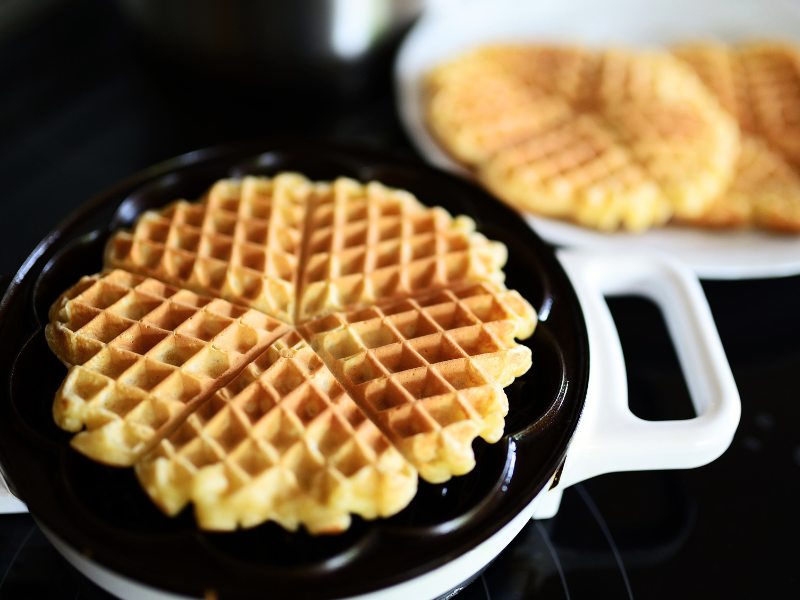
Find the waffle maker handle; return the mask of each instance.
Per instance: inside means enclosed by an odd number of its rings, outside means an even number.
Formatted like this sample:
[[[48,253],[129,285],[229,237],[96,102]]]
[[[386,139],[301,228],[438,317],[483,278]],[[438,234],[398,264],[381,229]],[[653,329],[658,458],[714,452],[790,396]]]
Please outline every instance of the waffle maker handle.
[[[584,313],[589,339],[589,379],[585,407],[569,447],[563,468],[546,491],[537,497],[534,518],[549,518],[557,512],[563,488],[602,474],[627,471],[695,468],[712,462],[728,448],[738,425],[741,411],[739,394],[709,307],[697,278],[685,265],[661,254],[570,250],[559,250],[558,256],[572,282]],[[629,409],[626,371],[620,340],[605,298],[620,295],[641,296],[654,302],[663,314],[683,372],[695,411],[695,417],[684,420],[650,421],[639,418]]]

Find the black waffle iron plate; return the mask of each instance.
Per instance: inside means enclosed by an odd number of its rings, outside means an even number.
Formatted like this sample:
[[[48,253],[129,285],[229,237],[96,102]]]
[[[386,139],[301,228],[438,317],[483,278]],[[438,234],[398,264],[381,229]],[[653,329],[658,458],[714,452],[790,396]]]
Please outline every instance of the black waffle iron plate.
[[[0,307],[0,366],[5,379],[0,398],[0,465],[12,491],[22,499],[39,523],[86,560],[151,588],[178,595],[229,598],[257,596],[270,598],[352,596],[386,589],[435,571],[492,537],[530,504],[561,466],[584,403],[588,374],[588,347],[584,321],[572,286],[550,248],[514,213],[471,184],[418,163],[380,155],[371,150],[333,147],[314,143],[277,141],[211,148],[184,155],[137,174],[90,201],[41,241],[13,279]],[[418,494],[407,508],[390,519],[367,522],[356,518],[349,530],[339,535],[313,537],[302,531],[291,533],[272,523],[236,532],[221,533],[198,531],[190,507],[175,518],[164,517],[140,488],[131,469],[112,468],[95,463],[69,448],[70,435],[56,427],[51,412],[53,397],[67,371],[47,347],[43,331],[49,307],[58,295],[82,276],[100,271],[104,244],[112,230],[130,226],[141,212],[180,198],[196,199],[218,178],[257,174],[269,175],[289,169],[322,181],[345,175],[363,181],[375,180],[412,191],[424,203],[474,217],[482,234],[508,245],[507,282],[537,308],[541,321],[528,343],[533,353],[533,368],[507,388],[510,405],[504,438],[494,444],[475,442],[477,465],[473,472],[436,486],[421,482]]]

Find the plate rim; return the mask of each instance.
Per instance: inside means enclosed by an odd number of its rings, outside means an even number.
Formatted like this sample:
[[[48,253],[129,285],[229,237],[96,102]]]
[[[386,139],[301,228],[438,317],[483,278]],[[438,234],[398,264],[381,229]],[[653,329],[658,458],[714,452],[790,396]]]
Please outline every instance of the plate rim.
[[[677,226],[640,233],[614,232],[610,234],[589,229],[568,222],[526,213],[520,213],[532,229],[548,242],[557,246],[589,249],[606,248],[621,250],[642,249],[669,254],[685,263],[702,279],[723,280],[774,278],[800,275],[800,235],[773,233],[752,229],[727,231],[695,229]],[[492,29],[490,14],[498,14],[494,8],[515,6],[512,0],[501,0],[491,3],[480,0],[451,0],[427,12],[415,23],[399,46],[393,66],[393,84],[398,116],[408,138],[419,154],[432,165],[468,179],[479,186],[467,168],[456,161],[439,145],[425,124],[421,100],[422,91],[420,83],[421,67],[417,64],[429,39],[442,39],[442,30],[454,27],[453,19],[479,22],[485,29],[478,38],[450,42],[455,47],[426,58],[424,67],[431,67],[442,60],[498,36]],[[794,42],[800,43],[800,5],[794,5],[786,0],[747,0],[751,6],[763,10],[770,9],[792,15],[797,25]],[[756,250],[758,254],[736,260],[730,255],[746,248],[743,243]],[[543,7],[544,3],[530,3],[522,9],[524,14],[555,9]],[[562,9],[566,12],[581,14],[574,5],[591,5],[591,0],[571,0],[573,5]],[[639,5],[636,0],[611,0],[611,4],[618,7]],[[729,6],[724,0],[706,1],[706,7],[719,8]],[[712,243],[712,248],[686,249],[686,241],[705,246]],[[643,238],[650,244],[640,245],[635,238]],[[563,0],[558,6],[569,5],[570,0]],[[689,4],[693,0],[680,0]]]

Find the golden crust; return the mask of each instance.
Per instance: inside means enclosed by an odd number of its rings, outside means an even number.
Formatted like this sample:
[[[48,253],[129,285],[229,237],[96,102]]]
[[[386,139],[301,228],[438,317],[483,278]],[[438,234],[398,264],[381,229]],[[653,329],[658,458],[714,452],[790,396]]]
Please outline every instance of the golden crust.
[[[74,434],[72,446],[97,461],[134,468],[144,489],[166,514],[175,514],[191,502],[200,528],[227,530],[272,520],[293,531],[301,525],[314,534],[346,530],[354,513],[369,520],[402,511],[416,493],[418,474],[438,482],[473,468],[471,442],[478,434],[491,443],[502,435],[508,402],[502,388],[531,367],[530,351],[514,340],[532,335],[537,315],[524,298],[502,286],[506,247],[479,234],[469,217],[453,217],[440,208],[425,208],[410,193],[346,179],[316,184],[294,173],[216,183],[200,204],[181,201],[143,215],[130,232],[118,232],[106,248],[107,272],[82,279],[53,304],[46,333],[49,345],[69,370],[53,404],[55,422]],[[383,411],[351,371],[358,360],[377,362],[385,387],[395,387],[396,411]],[[244,269],[251,285],[242,293],[234,283]],[[387,327],[395,337],[392,343],[378,344]],[[292,268],[282,273],[273,268],[278,260]],[[346,354],[362,343],[363,357]],[[367,317],[375,311],[383,317],[382,325]]]
[[[522,210],[575,221],[592,228],[641,230],[666,223],[672,216],[691,217],[699,215],[730,182],[738,149],[738,128],[691,71],[667,53],[635,53],[619,50],[592,52],[573,47],[521,45],[483,47],[434,69],[426,80],[425,108],[428,126],[446,150],[473,169],[479,180],[500,198]]]
[[[742,140],[742,148],[737,164],[737,172],[731,185],[725,193],[719,196],[702,215],[693,220],[686,220],[687,224],[720,229],[754,227],[785,232],[800,232],[800,176],[781,156],[756,137],[745,135]]]
[[[736,119],[742,131],[742,144],[731,185],[699,217],[684,221],[705,227],[730,228],[753,227],[786,232],[800,232],[800,178],[797,169],[800,164],[800,54],[796,48],[788,44],[772,42],[755,42],[732,46],[719,43],[702,42],[682,45],[674,49],[674,54],[694,69],[707,87]]]

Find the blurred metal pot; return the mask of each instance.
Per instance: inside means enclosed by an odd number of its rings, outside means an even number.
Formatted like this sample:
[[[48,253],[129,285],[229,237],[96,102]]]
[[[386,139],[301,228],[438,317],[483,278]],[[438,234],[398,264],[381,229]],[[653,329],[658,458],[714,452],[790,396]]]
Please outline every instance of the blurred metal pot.
[[[175,59],[185,66],[207,75],[224,77],[260,87],[280,89],[328,91],[338,96],[360,93],[388,68],[388,57],[401,35],[421,11],[425,0],[117,0],[123,13],[149,46],[161,56]]]

